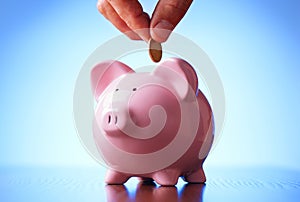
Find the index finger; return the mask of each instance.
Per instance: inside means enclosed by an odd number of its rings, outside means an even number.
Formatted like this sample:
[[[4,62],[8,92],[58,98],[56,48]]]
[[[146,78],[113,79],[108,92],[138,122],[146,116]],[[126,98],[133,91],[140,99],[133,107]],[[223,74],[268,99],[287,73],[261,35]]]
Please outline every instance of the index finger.
[[[150,18],[148,14],[144,12],[142,7],[138,0],[107,0],[121,18],[127,25],[130,28],[140,36],[143,40],[148,41],[150,37],[150,34],[148,29],[150,25]],[[142,29],[144,30],[139,30]]]

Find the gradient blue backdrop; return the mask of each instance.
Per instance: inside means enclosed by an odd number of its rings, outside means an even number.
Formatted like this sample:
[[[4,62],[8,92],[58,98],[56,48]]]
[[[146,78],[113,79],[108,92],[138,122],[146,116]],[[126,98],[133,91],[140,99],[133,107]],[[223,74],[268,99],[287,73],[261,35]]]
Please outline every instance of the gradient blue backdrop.
[[[232,1],[214,0],[206,1],[196,0],[184,19],[176,29],[176,32],[189,38],[206,51],[216,65],[224,85],[227,104],[226,124],[220,142],[207,160],[206,165],[235,165],[239,166],[256,165],[272,165],[300,169],[300,91],[300,2],[296,0],[279,1],[273,0],[251,0]],[[120,33],[97,12],[95,0],[75,1],[44,1],[28,0],[20,1],[0,1],[0,103],[0,165],[26,165],[30,166],[41,165],[97,165],[82,147],[76,133],[72,111],[72,99],[75,81],[82,65],[91,52],[101,44]],[[151,12],[156,1],[142,1],[146,11]]]

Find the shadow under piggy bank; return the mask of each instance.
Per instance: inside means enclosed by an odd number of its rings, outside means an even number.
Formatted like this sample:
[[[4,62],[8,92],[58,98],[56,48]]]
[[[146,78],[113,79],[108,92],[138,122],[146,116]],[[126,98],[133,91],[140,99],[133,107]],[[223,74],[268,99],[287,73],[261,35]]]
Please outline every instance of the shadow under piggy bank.
[[[173,186],[166,187],[164,186],[157,187],[154,182],[150,183],[146,183],[140,182],[137,187],[134,193],[128,191],[125,185],[106,185],[105,189],[107,197],[107,202],[145,202],[170,201],[174,202],[178,201],[183,202],[202,202],[203,195],[205,184],[185,184],[178,192],[177,187]]]

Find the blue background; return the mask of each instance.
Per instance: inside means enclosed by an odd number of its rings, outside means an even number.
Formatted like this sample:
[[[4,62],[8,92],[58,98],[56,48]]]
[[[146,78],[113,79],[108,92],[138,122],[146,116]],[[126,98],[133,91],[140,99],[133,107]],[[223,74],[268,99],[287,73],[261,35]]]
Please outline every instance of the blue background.
[[[176,29],[176,32],[192,40],[205,50],[217,67],[225,89],[227,110],[225,125],[221,139],[216,148],[207,159],[206,165],[219,166],[273,166],[300,169],[300,104],[300,59],[300,2],[296,0],[279,1],[267,0],[259,0],[223,1],[219,0],[199,1],[194,2],[184,19]],[[1,98],[0,113],[0,166],[98,166],[96,162],[87,154],[77,137],[72,111],[74,85],[81,66],[93,50],[106,41],[120,33],[99,14],[96,8],[96,1],[87,0],[83,1],[39,1],[29,0],[21,1],[11,0],[0,2],[0,93]],[[142,1],[146,11],[151,12],[156,1]],[[101,171],[106,170],[99,166]]]

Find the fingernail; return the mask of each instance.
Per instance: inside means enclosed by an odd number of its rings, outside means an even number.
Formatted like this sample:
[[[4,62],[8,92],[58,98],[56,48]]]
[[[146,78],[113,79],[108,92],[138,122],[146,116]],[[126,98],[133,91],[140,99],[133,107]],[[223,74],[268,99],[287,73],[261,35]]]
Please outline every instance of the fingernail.
[[[168,38],[174,28],[174,26],[172,24],[165,20],[161,20],[155,27],[151,29],[151,37],[156,41],[162,43],[160,42],[165,42]]]

